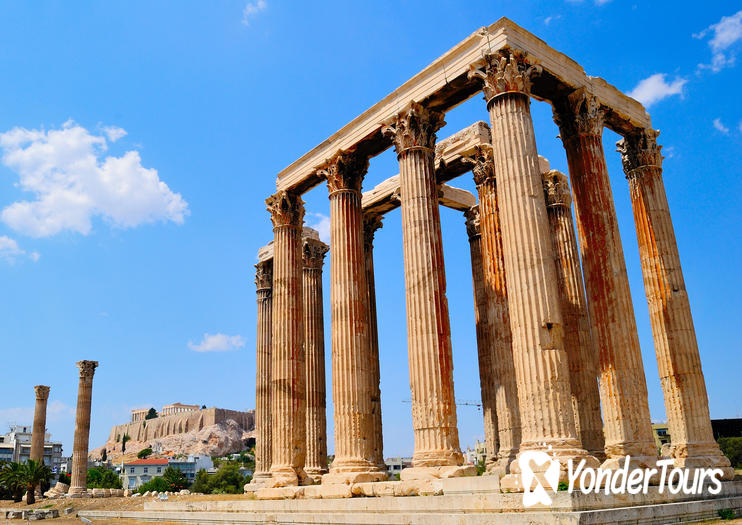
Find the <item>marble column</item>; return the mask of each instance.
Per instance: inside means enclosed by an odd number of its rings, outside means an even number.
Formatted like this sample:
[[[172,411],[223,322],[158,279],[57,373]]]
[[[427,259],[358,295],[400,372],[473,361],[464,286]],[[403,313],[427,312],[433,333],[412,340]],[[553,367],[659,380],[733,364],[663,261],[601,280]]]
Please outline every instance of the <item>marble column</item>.
[[[270,472],[272,451],[271,412],[272,316],[273,262],[273,253],[272,244],[261,249],[258,254],[259,262],[255,265],[256,271],[255,281],[257,293],[256,394],[255,425],[256,435],[255,458],[255,470],[251,485],[261,485],[271,476]]]
[[[436,477],[470,474],[474,466],[464,466],[459,443],[454,392],[452,351],[439,211],[438,191],[434,167],[435,132],[444,124],[442,115],[413,102],[385,125],[382,132],[393,140],[400,164],[401,208],[402,213],[408,348],[414,436],[413,467],[402,471],[401,479]]]
[[[598,361],[597,348],[593,340],[588,314],[577,242],[572,216],[570,188],[566,175],[556,170],[550,170],[543,173],[544,191],[555,259],[556,270],[564,330],[564,341],[569,363],[572,403],[577,431],[583,446],[590,454],[601,460],[605,459],[603,430],[598,383]]]
[[[488,310],[489,302],[484,274],[481,241],[479,205],[477,205],[464,212],[466,228],[470,246],[475,312],[475,323],[477,343],[480,385],[484,424],[484,429],[486,452],[485,464],[489,472],[497,463],[497,457],[499,448],[498,439],[498,423],[496,411],[496,395],[497,385],[495,369],[495,355],[494,348],[495,344]]]
[[[564,332],[549,224],[545,204],[529,99],[531,76],[540,71],[517,52],[504,50],[499,54],[485,57],[484,70],[474,70],[473,75],[484,79],[484,91],[491,122],[495,165],[497,169],[497,194],[501,226],[515,369],[519,394],[522,437],[518,459],[511,466],[511,474],[502,479],[502,487],[512,490],[520,490],[520,457],[526,451],[537,450],[546,452],[562,460],[561,478],[566,479],[567,460],[586,460],[588,465],[598,463],[582,447],[577,434],[572,410],[568,363],[564,342]],[[545,469],[550,465],[547,461],[541,468]]]
[[[498,206],[497,185],[492,146],[478,146],[474,155],[468,158],[479,197],[479,210],[484,281],[488,300],[487,313],[492,340],[493,364],[492,376],[495,382],[496,411],[498,432],[499,450],[495,462],[487,465],[489,472],[509,471],[509,466],[516,457],[519,450],[521,439],[520,411],[512,348],[512,342],[500,218]]]
[[[306,447],[306,407],[302,269],[302,226],[304,214],[303,202],[298,194],[286,191],[280,191],[265,200],[273,222],[274,240],[272,334],[271,399],[272,444],[270,478],[265,481],[265,487],[294,486],[311,482],[304,470]]]
[[[47,405],[50,388],[49,386],[38,385],[34,387],[35,393],[35,406],[32,432],[32,436],[30,454],[30,459],[43,463],[46,426],[46,421]]]
[[[84,360],[76,363],[79,369],[79,380],[73,449],[71,484],[68,494],[72,497],[80,497],[87,494],[87,476],[90,421],[93,377],[98,365],[98,361],[88,361]]]
[[[598,346],[600,393],[604,426],[606,459],[603,468],[621,468],[626,454],[631,456],[633,467],[650,467],[656,463],[657,453],[651,427],[646,383],[630,290],[618,225],[602,144],[602,136],[604,112],[595,98],[583,90],[578,90],[566,98],[554,101],[554,116],[566,151],[573,194],[584,274],[588,308],[594,340]]]
[[[377,315],[375,287],[375,277],[373,257],[373,245],[375,232],[382,226],[382,217],[377,215],[365,215],[364,220],[364,253],[368,293],[370,339],[372,364],[371,369],[371,379],[374,389],[372,399],[374,452],[375,464],[382,469],[386,469],[383,453],[383,436],[380,385],[380,370]]]
[[[324,331],[322,280],[322,269],[325,255],[329,250],[329,246],[321,241],[317,232],[305,227],[303,245],[303,285],[305,341],[306,379],[306,450],[305,472],[316,483],[320,482],[322,475],[328,472],[327,457],[326,400]]]
[[[706,388],[694,326],[663,180],[661,148],[657,143],[658,131],[650,129],[628,135],[617,144],[629,184],[644,282],[671,439],[671,456],[678,467],[722,468],[726,480],[735,476],[729,461],[721,452],[712,432]]]
[[[363,242],[364,238],[361,201],[361,183],[368,167],[368,158],[355,152],[338,152],[327,164],[321,172],[327,179],[330,203],[331,233],[331,271],[332,365],[335,436],[335,458],[328,474],[323,477],[322,483],[354,483],[387,479],[386,473],[376,463],[374,448],[374,419],[372,398],[376,392],[373,382],[373,371],[369,317],[369,301]]]

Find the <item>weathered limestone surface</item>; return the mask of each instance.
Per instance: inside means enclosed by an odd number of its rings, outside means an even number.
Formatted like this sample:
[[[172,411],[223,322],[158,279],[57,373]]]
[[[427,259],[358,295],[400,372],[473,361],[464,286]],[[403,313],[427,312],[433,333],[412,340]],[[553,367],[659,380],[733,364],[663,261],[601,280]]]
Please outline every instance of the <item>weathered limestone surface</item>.
[[[648,406],[647,389],[622,246],[602,144],[602,136],[604,111],[594,97],[583,91],[578,91],[555,104],[554,116],[566,151],[573,193],[591,324],[595,341],[599,348],[600,390],[605,437],[606,468],[619,468],[624,456],[629,455],[637,466],[650,466],[657,460]]]
[[[50,386],[38,385],[34,387],[35,393],[35,406],[32,433],[32,439],[30,453],[30,459],[43,462],[44,450],[44,441],[46,429],[46,421],[47,405],[49,394]]]
[[[734,473],[728,460],[721,452],[711,429],[708,400],[697,341],[663,180],[661,148],[656,141],[659,131],[651,130],[626,136],[618,145],[629,184],[645,287],[649,308],[658,366],[660,373],[671,439],[671,454],[677,466],[693,468],[723,468],[726,479],[733,479]]]
[[[338,152],[328,163],[324,169],[329,191],[331,223],[331,280],[333,396],[335,433],[335,458],[328,474],[323,477],[322,483],[350,483],[362,481],[377,481],[386,478],[386,473],[378,467],[373,440],[375,436],[374,398],[378,391],[378,384],[374,385],[369,312],[369,303],[361,203],[361,183],[368,167],[368,158],[353,152]]]
[[[269,487],[282,487],[308,483],[308,479],[303,469],[306,451],[306,406],[302,266],[302,225],[304,214],[303,202],[298,195],[284,191],[280,191],[266,200],[273,224],[274,236],[272,343],[271,395],[272,446],[270,477],[264,484]]]
[[[484,71],[473,71],[474,75],[484,79],[484,91],[491,119],[495,163],[498,173],[498,201],[501,223],[515,368],[518,385],[522,431],[521,453],[526,450],[543,450],[563,459],[586,460],[597,461],[586,454],[578,439],[572,410],[568,363],[564,343],[564,328],[561,315],[551,239],[530,109],[529,93],[532,74],[538,71],[516,52],[489,56]],[[512,489],[520,489],[519,476],[510,475],[503,479],[503,486]],[[512,462],[511,471],[518,474],[517,462]]]
[[[68,494],[79,496],[86,494],[87,490],[87,476],[88,454],[92,390],[93,376],[98,365],[97,361],[84,361],[76,362],[79,369],[79,381],[73,449],[71,483]]]
[[[548,170],[543,173],[544,191],[554,251],[562,317],[564,324],[564,338],[569,364],[571,389],[576,428],[583,447],[592,455],[601,460],[605,459],[603,430],[598,383],[598,357],[589,322],[576,236],[572,218],[570,189],[566,175],[556,170]]]
[[[319,239],[319,233],[309,228],[304,228],[303,253],[303,283],[306,375],[306,448],[305,472],[314,482],[319,482],[323,474],[327,473],[326,391],[325,378],[324,324],[322,283],[322,268],[325,255],[330,248]]]

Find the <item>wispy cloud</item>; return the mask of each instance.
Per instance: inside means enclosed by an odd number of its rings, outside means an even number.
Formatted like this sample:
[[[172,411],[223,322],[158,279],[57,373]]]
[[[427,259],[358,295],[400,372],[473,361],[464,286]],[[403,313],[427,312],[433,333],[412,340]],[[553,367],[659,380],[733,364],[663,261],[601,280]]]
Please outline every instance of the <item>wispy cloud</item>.
[[[561,19],[563,17],[560,15],[549,15],[551,16],[547,16],[544,20],[544,24],[548,26],[549,25],[554,21]]]
[[[628,95],[639,101],[647,107],[667,97],[674,95],[682,95],[683,91],[683,87],[688,80],[678,77],[669,84],[666,80],[666,74],[662,73],[657,73],[645,79],[641,80],[633,90]]]
[[[265,0],[254,0],[247,3],[244,8],[242,14],[242,25],[248,26],[251,19],[257,14],[267,8],[267,4]]]
[[[39,252],[34,252],[28,253],[24,250],[20,248],[16,240],[13,239],[6,236],[0,236],[0,260],[4,260],[12,264],[17,258],[26,256],[35,262],[39,260],[40,256]]]
[[[308,226],[318,231],[321,240],[328,244],[330,243],[331,233],[330,227],[331,225],[330,217],[327,216],[321,213],[315,213],[313,212],[308,214],[310,217],[314,217],[314,219]]]
[[[13,424],[26,425],[31,426],[33,419],[34,409],[31,405],[27,407],[19,407],[0,409],[0,425],[6,425]],[[58,400],[52,400],[48,403],[47,410],[47,423],[60,422],[74,420],[75,414],[75,409]]]
[[[722,122],[720,118],[717,118],[713,120],[713,125],[715,129],[724,134],[728,134],[730,130]]]
[[[603,5],[608,3],[613,0],[594,0],[594,4],[597,5]],[[565,0],[569,3],[577,4],[581,3],[585,0]]]
[[[738,126],[738,128],[741,134],[742,132],[742,121],[741,121]]]
[[[712,52],[711,64],[699,64],[699,68],[704,69],[710,69],[715,72],[734,65],[736,61],[736,50],[733,46],[742,40],[742,11],[739,11],[731,16],[725,16],[721,18],[719,22],[710,26],[699,33],[692,35],[696,38],[703,39],[710,35],[711,37],[708,44]]]
[[[188,342],[188,347],[192,350],[199,352],[217,352],[234,350],[244,346],[244,339],[239,335],[230,336],[222,333],[212,334],[205,333],[200,343],[195,344],[191,341]]]

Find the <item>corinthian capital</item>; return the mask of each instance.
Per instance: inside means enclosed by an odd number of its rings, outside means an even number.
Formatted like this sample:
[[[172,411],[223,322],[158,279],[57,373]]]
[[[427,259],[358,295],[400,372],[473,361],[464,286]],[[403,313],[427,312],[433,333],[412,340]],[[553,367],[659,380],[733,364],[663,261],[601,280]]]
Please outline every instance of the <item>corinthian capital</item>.
[[[98,361],[92,361],[84,360],[76,363],[79,369],[80,379],[87,380],[92,380],[93,376],[98,365]]]
[[[461,158],[466,164],[471,164],[473,177],[476,185],[479,186],[484,183],[495,181],[495,168],[493,147],[490,145],[481,145],[475,147],[474,154]]]
[[[617,151],[621,154],[623,167],[625,173],[627,178],[636,177],[636,169],[646,166],[652,166],[661,167],[663,158],[661,154],[662,146],[657,144],[657,138],[660,132],[657,130],[647,129],[639,132],[628,134],[621,140],[616,143]]]
[[[481,234],[480,225],[480,220],[479,205],[475,205],[464,212],[464,216],[466,220],[465,224],[466,228],[467,234],[470,240],[480,235]]]
[[[363,178],[368,169],[369,163],[368,157],[353,151],[339,151],[332,158],[328,159],[323,167],[318,170],[318,173],[326,177],[328,186],[329,193],[332,194],[337,191],[344,190],[348,190],[360,192]]]
[[[364,214],[363,220],[364,242],[364,246],[366,250],[372,249],[375,233],[378,229],[382,227],[382,222],[383,216],[375,214]]]
[[[266,199],[267,210],[271,213],[271,220],[274,227],[285,226],[293,226],[300,227],[303,221],[304,215],[304,211],[303,202],[300,196],[292,192],[282,190],[271,196]]]
[[[303,248],[302,252],[303,256],[303,264],[305,268],[321,269],[323,264],[324,257],[329,250],[329,246],[320,240],[311,238],[305,238],[303,241]]]
[[[256,273],[255,281],[257,290],[268,289],[272,289],[273,273],[273,258],[260,262],[255,265]]]
[[[34,387],[36,396],[36,400],[40,400],[43,401],[48,399],[50,388],[49,386],[39,385]]]
[[[485,55],[483,61],[470,67],[469,78],[480,78],[483,82],[483,91],[488,104],[497,96],[507,93],[521,93],[529,96],[531,92],[531,79],[542,72],[541,66],[530,63],[523,52],[505,48],[496,53]]]
[[[562,141],[576,136],[585,135],[601,136],[604,124],[605,110],[594,95],[587,92],[584,88],[580,88],[564,98],[554,101],[553,118],[559,128]]]
[[[546,207],[561,207],[570,208],[571,204],[571,195],[567,176],[563,173],[557,170],[551,170],[542,174],[542,179],[546,203]]]
[[[412,100],[407,108],[382,125],[382,134],[393,139],[397,154],[400,155],[406,151],[414,148],[431,150],[429,154],[433,155],[436,139],[436,132],[445,124],[442,113],[430,110]]]

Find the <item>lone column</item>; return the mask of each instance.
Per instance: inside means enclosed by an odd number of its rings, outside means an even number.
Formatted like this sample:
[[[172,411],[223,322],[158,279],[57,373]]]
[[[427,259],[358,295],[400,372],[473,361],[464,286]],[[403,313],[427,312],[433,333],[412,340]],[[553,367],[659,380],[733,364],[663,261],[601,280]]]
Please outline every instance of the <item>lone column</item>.
[[[32,433],[32,437],[30,455],[30,459],[43,463],[46,426],[47,405],[50,388],[49,386],[38,385],[34,387],[36,397]]]
[[[373,399],[376,392],[374,385],[369,316],[369,301],[363,243],[364,239],[361,200],[361,183],[368,167],[368,158],[355,152],[338,152],[321,172],[326,176],[329,193],[331,221],[331,267],[332,365],[335,436],[335,458],[328,474],[323,477],[322,483],[354,483],[387,479],[386,472],[377,465],[375,457]]]
[[[454,393],[452,352],[439,210],[438,191],[434,169],[434,149],[437,130],[444,125],[443,115],[413,102],[383,127],[383,133],[393,139],[400,165],[401,203],[407,320],[407,331],[414,439],[413,467],[402,471],[401,479],[440,477],[475,474],[474,466],[463,466],[463,456],[460,451]]]
[[[519,457],[527,450],[540,450],[560,458],[562,467],[560,477],[566,479],[566,461],[571,458],[577,463],[584,458],[588,465],[598,463],[582,448],[577,434],[572,410],[569,374],[553,253],[530,107],[531,75],[539,69],[530,65],[521,54],[504,49],[500,54],[485,57],[484,71],[474,70],[473,74],[484,79],[484,92],[491,119],[495,163],[498,173],[498,202],[501,224],[516,377],[518,381],[522,435]],[[503,488],[522,491],[519,474],[521,470],[520,460],[511,465],[512,474],[502,479]],[[541,468],[548,468],[548,461]]]
[[[93,376],[98,365],[97,361],[84,361],[76,362],[79,369],[79,381],[74,439],[73,444],[73,457],[71,479],[71,484],[68,494],[73,497],[81,497],[87,494],[87,484],[88,456],[90,421]]]
[[[375,277],[373,257],[373,245],[375,232],[382,226],[382,217],[377,215],[364,216],[364,251],[369,301],[369,325],[371,337],[371,358],[372,362],[371,373],[371,379],[374,390],[372,399],[374,451],[375,463],[382,469],[386,469],[383,454],[383,436],[380,391],[380,370],[377,315],[375,287]]]
[[[671,456],[678,467],[701,468],[721,468],[724,472],[724,479],[733,479],[734,473],[729,461],[721,452],[712,432],[706,390],[697,341],[663,180],[661,148],[655,140],[660,132],[650,129],[628,135],[617,144],[629,184],[645,287],[654,338],[654,343],[665,403],[671,440]]]
[[[306,453],[305,472],[315,483],[319,483],[323,474],[327,473],[326,389],[325,380],[324,318],[323,313],[322,273],[324,257],[330,248],[320,240],[317,231],[304,227],[303,254],[303,279],[306,379]]]
[[[270,478],[265,481],[265,487],[277,487],[294,486],[308,482],[304,468],[306,449],[306,420],[304,336],[302,278],[302,225],[304,214],[303,200],[297,194],[281,190],[266,200],[274,231],[273,290],[271,395],[272,447]]]
[[[554,115],[567,156],[574,200],[587,295],[587,301],[594,338],[599,349],[600,391],[605,437],[606,469],[616,469],[623,466],[625,456],[631,456],[631,467],[650,468],[656,463],[657,453],[652,432],[646,383],[630,290],[616,214],[602,144],[602,136],[604,112],[595,97],[579,89],[564,99],[555,101]]]
[[[593,340],[588,315],[577,243],[572,217],[570,190],[566,175],[556,170],[543,172],[544,190],[554,252],[561,308],[565,331],[565,342],[569,363],[573,409],[577,431],[583,446],[590,454],[599,459],[605,459],[603,430],[598,383],[598,362],[597,349]]]
[[[495,463],[487,463],[488,472],[508,471],[519,450],[521,439],[521,429],[518,391],[513,358],[512,342],[502,241],[502,235],[497,193],[497,183],[492,146],[479,146],[469,161],[472,165],[472,173],[479,197],[479,212],[483,274],[487,297],[487,315],[491,334],[492,370],[489,374],[494,379],[496,401],[495,401],[499,443],[499,450]]]
[[[272,451],[271,430],[271,398],[272,314],[273,262],[273,249],[272,244],[260,249],[258,254],[259,262],[255,266],[256,270],[257,306],[256,403],[255,418],[256,435],[255,458],[255,471],[251,485],[261,485],[271,476],[270,472]]]

